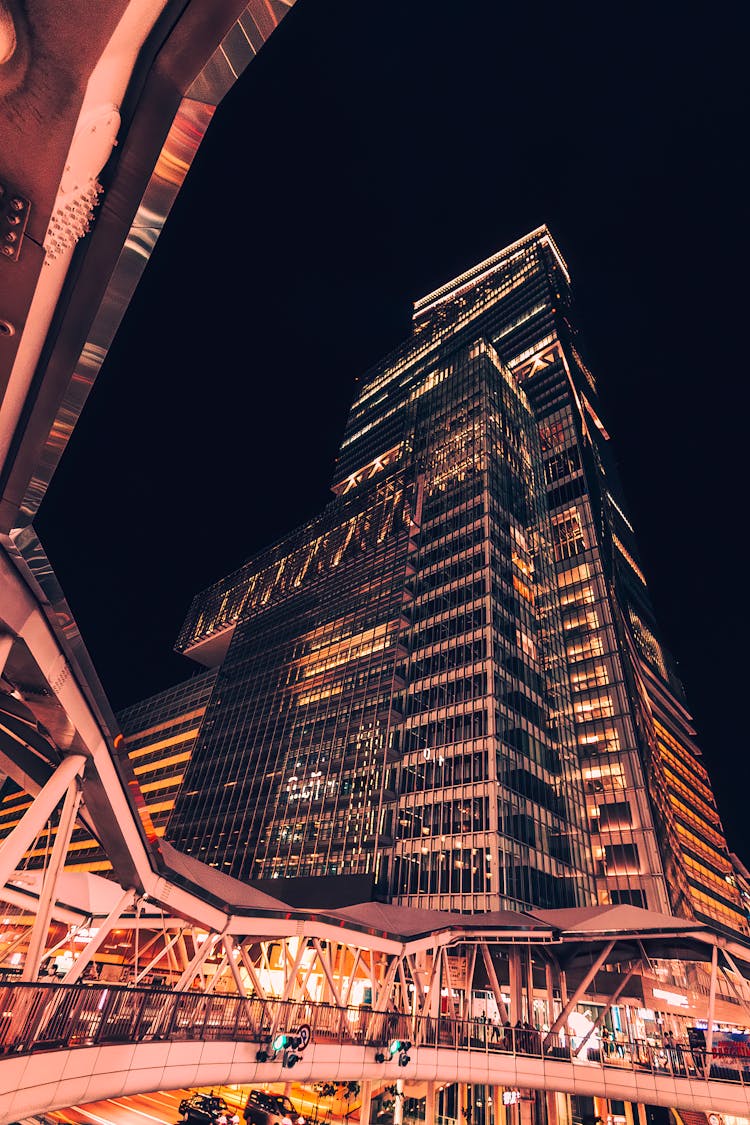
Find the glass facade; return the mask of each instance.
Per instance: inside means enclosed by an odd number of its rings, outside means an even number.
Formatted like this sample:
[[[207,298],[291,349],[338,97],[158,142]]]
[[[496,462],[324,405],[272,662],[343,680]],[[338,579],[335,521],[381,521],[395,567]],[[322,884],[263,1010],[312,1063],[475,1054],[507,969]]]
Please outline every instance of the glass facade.
[[[748,932],[718,813],[670,657],[661,643],[598,401],[597,386],[577,347],[568,270],[547,229],[540,228],[415,304],[413,334],[362,379],[344,432],[329,506],[313,520],[195,598],[175,647],[219,671],[211,701],[168,826],[175,846],[242,879],[366,873],[397,902],[464,910],[622,902],[697,917]]]
[[[315,520],[247,565],[244,576],[246,595],[169,828],[169,838],[178,848],[243,880],[319,875],[370,875],[377,881],[387,877],[381,841],[391,843],[398,774],[403,644],[408,612],[404,591],[419,488],[400,470],[372,474],[366,488],[340,496]],[[205,622],[224,601],[221,591],[195,605],[196,620]]]
[[[120,711],[117,716],[123,738],[119,752],[127,755],[139,784],[156,836],[163,836],[197,738],[216,678],[216,670],[212,669]]]

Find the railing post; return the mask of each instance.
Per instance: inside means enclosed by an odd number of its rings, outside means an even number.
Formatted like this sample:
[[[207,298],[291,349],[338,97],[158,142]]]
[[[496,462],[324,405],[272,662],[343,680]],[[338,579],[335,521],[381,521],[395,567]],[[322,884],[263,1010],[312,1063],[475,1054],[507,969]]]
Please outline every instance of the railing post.
[[[717,977],[718,953],[718,948],[715,943],[712,948],[711,970],[709,995],[707,1029],[706,1032],[706,1062],[705,1077],[709,1078],[712,1063],[713,1045],[713,1027],[715,1011],[715,1004]]]
[[[116,1001],[116,991],[112,989],[107,990],[105,1001],[100,1014],[100,1018],[96,1032],[95,1039],[95,1043],[99,1044],[103,1032],[109,1022],[111,1013]]]

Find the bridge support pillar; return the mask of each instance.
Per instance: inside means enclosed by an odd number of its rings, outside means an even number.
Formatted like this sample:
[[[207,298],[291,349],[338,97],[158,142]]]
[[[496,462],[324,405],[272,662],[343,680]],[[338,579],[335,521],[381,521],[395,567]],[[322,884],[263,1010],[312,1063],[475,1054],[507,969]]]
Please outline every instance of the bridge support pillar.
[[[459,1125],[471,1125],[472,1115],[473,1108],[469,1100],[469,1092],[467,1083],[457,1083],[458,1103],[458,1107],[457,1114]]]
[[[360,1116],[359,1114],[360,1125],[370,1125],[372,1094],[372,1081],[362,1081],[360,1091],[361,1089]]]
[[[559,1095],[553,1091],[546,1091],[544,1095],[545,1099],[546,1117],[547,1125],[565,1125],[564,1121],[561,1121],[558,1111],[558,1100]]]
[[[404,1084],[402,1079],[398,1079],[396,1083],[396,1095],[394,1103],[393,1118],[393,1125],[403,1125],[404,1111]]]
[[[506,1110],[502,1100],[502,1087],[496,1086],[491,1087],[492,1094],[493,1114],[493,1121],[494,1125],[507,1125],[507,1117]]]
[[[435,1125],[436,1107],[436,1091],[434,1082],[428,1082],[426,1085],[425,1108],[425,1125]],[[361,1125],[368,1125],[368,1123],[361,1122]]]

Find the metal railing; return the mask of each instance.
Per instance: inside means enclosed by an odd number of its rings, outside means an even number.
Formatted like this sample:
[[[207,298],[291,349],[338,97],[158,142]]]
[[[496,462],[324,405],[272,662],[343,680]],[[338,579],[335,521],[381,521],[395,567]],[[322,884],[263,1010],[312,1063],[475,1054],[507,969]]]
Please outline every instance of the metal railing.
[[[550,1037],[532,1028],[437,1016],[416,1017],[391,1011],[243,997],[235,994],[211,994],[99,984],[64,984],[0,983],[0,1055],[33,1053],[41,1051],[128,1042],[204,1040],[243,1041],[257,1043],[260,1059],[274,1057],[272,1041],[277,1033],[309,1025],[312,1043],[330,1042],[371,1047],[376,1051],[387,1051],[388,1044],[398,1040],[414,1048],[437,1048],[561,1059],[580,1064],[620,1068],[685,1078],[707,1078],[750,1086],[750,1058],[728,1057],[723,1048],[712,1053],[680,1042],[659,1046],[650,1041],[637,1040],[595,1045],[581,1044],[562,1035]]]

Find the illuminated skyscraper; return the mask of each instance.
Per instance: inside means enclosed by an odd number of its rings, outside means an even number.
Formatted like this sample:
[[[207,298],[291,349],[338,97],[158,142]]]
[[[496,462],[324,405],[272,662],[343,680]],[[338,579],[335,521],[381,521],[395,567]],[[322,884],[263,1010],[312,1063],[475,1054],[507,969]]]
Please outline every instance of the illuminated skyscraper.
[[[571,292],[567,267],[544,226],[416,303],[412,336],[362,379],[343,437],[330,502],[321,514],[194,599],[176,649],[218,670],[217,680],[166,834],[177,847],[244,880],[357,874],[402,903],[466,910],[619,902],[695,916],[745,931],[746,926],[717,809],[672,663],[659,638],[591,374],[580,357],[570,320]]]

